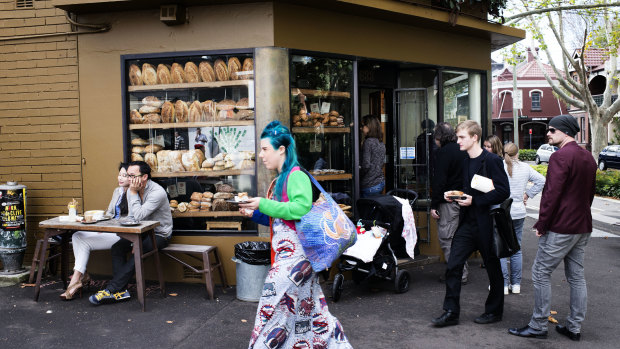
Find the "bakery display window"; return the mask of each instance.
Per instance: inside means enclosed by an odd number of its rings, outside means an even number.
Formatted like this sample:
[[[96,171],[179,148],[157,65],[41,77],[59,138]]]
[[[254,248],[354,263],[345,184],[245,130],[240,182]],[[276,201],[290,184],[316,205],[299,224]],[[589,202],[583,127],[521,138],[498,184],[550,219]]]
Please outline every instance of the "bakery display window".
[[[234,201],[249,195],[256,195],[255,137],[254,104],[253,57],[251,53],[237,53],[225,54],[219,53],[184,56],[131,56],[124,60],[126,88],[125,101],[125,117],[127,128],[126,158],[130,161],[143,160],[151,166],[153,180],[163,186],[168,194],[173,215],[175,232],[210,233],[240,232],[245,233],[256,233],[256,225],[238,212],[238,206]]]
[[[354,150],[352,142],[352,114],[353,60],[292,54],[290,59],[291,113],[291,129],[296,141],[300,164],[309,171],[334,198],[339,204],[350,205],[353,201],[353,158]]]

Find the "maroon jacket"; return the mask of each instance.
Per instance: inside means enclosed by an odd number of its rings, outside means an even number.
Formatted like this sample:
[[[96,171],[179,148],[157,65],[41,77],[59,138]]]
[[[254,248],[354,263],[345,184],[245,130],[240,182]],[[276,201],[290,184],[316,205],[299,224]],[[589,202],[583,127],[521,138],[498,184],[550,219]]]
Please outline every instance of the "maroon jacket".
[[[542,233],[553,232],[563,234],[579,234],[592,232],[592,223],[591,206],[595,191],[595,182],[597,166],[591,153],[577,145],[577,142],[569,142],[550,156],[546,180],[540,204],[539,219],[533,228]]]

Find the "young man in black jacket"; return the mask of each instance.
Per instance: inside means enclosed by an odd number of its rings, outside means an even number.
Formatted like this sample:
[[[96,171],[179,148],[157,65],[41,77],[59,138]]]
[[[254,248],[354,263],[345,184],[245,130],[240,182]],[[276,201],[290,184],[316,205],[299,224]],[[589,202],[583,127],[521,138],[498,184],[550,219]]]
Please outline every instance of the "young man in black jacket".
[[[469,157],[465,159],[463,170],[463,198],[455,200],[461,207],[459,226],[453,238],[446,274],[446,293],[443,306],[445,312],[439,317],[431,321],[437,327],[457,325],[459,320],[460,306],[459,302],[463,269],[466,260],[475,250],[479,250],[485,263],[490,285],[490,291],[485,304],[485,312],[473,321],[480,324],[487,324],[501,321],[503,313],[504,298],[503,289],[503,277],[499,259],[492,253],[493,231],[493,225],[490,210],[491,205],[499,204],[506,200],[510,194],[508,178],[503,166],[501,158],[482,149],[480,143],[482,132],[480,125],[475,121],[469,120],[457,125],[457,142],[462,150],[466,151]],[[472,188],[472,179],[475,174],[492,179],[494,188],[486,193]],[[445,197],[446,201],[451,202],[449,198]]]

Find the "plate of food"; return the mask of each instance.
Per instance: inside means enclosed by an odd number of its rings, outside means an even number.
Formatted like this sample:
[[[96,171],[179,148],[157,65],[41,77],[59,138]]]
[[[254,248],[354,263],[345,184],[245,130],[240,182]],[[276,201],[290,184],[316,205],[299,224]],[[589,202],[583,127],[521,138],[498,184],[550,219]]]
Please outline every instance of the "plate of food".
[[[443,194],[447,195],[445,196],[452,200],[456,200],[459,199],[463,200],[467,197],[462,196],[465,194],[461,191],[451,190],[453,191],[448,191]]]
[[[232,203],[246,203],[249,199],[247,192],[240,192],[231,199],[225,201]]]
[[[127,220],[123,221],[120,221],[119,224],[123,226],[136,226],[141,224],[141,222],[132,220]]]

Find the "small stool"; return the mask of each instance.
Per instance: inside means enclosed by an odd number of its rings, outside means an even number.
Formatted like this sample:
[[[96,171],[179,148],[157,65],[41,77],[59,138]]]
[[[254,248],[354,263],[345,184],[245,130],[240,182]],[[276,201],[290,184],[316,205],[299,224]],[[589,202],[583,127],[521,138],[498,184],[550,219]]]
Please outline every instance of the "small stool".
[[[214,284],[212,275],[212,271],[217,268],[224,289],[228,286],[223,266],[217,247],[213,246],[182,244],[169,244],[169,245],[160,251],[160,252],[183,265],[191,269],[193,272],[205,274],[205,279],[207,292],[210,299],[214,300]],[[198,254],[202,255],[203,269],[197,269],[183,261],[172,255],[172,253],[181,253],[198,260],[202,259],[193,255],[194,254]],[[212,264],[209,255],[213,251],[214,261]]]
[[[48,241],[49,245],[48,249],[49,253],[46,262],[48,269],[54,276],[56,271],[54,267],[55,259],[61,256],[61,252],[56,248],[60,248],[60,242],[50,237]],[[38,239],[36,243],[35,249],[31,266],[28,283],[32,284],[36,276],[35,270],[39,268],[45,268],[46,266],[40,266],[40,260],[41,246],[43,243],[43,239]]]

